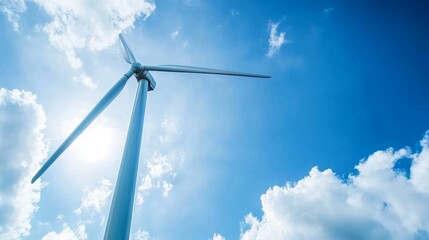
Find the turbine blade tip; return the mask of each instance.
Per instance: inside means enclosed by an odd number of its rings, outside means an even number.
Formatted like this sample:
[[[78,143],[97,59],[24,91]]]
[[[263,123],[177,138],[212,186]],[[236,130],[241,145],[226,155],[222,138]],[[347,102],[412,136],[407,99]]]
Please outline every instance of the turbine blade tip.
[[[135,62],[136,62],[135,58],[132,52],[129,48],[122,34],[123,33],[119,33],[120,45],[122,54],[126,62],[129,62],[127,63],[131,64]]]
[[[38,177],[36,176],[34,176],[31,180],[31,184],[33,184],[36,180],[37,182]]]

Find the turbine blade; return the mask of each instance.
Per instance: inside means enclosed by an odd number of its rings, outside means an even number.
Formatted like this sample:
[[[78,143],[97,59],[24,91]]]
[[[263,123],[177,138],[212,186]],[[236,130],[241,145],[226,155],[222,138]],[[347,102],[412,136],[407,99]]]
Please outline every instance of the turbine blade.
[[[94,120],[98,116],[118,95],[124,87],[128,79],[128,78],[132,76],[134,72],[131,70],[121,78],[107,93],[97,104],[82,121],[73,131],[45,163],[35,175],[32,179],[30,183],[34,183],[51,165],[74,141]]]
[[[248,77],[265,78],[269,78],[272,76],[258,74],[248,73],[229,71],[213,69],[197,67],[190,66],[174,65],[146,66],[142,66],[142,70],[145,71],[150,71],[169,72],[190,73],[212,74],[221,75],[239,76]]]
[[[119,36],[121,41],[120,47],[121,45],[121,51],[124,58],[129,64],[136,62],[135,58],[132,52],[129,48],[122,34],[120,32]]]

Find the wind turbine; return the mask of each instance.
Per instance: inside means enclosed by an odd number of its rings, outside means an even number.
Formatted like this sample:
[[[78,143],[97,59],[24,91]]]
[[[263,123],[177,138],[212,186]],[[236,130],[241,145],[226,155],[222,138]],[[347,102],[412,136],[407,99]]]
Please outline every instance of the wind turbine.
[[[119,34],[121,42],[121,50],[126,62],[131,65],[131,69],[113,86],[65,140],[39,170],[32,179],[31,183],[35,182],[70,145],[117,96],[121,92],[129,78],[134,74],[138,82],[138,86],[132,114],[120,167],[114,193],[104,237],[105,240],[114,240],[129,239],[137,173],[145,109],[147,92],[155,89],[156,83],[150,72],[151,71],[166,72],[191,73],[210,74],[236,76],[263,78],[269,78],[271,76],[256,74],[228,71],[189,66],[175,65],[163,65],[157,66],[143,65],[136,61],[123,36]]]

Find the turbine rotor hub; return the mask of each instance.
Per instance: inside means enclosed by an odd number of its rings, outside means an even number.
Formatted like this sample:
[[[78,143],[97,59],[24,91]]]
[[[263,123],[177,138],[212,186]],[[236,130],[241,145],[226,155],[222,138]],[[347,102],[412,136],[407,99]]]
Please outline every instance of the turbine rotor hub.
[[[141,72],[141,68],[142,66],[141,64],[137,62],[133,62],[131,65],[131,69],[135,72],[134,73],[138,74],[137,73]]]
[[[137,80],[138,81],[143,80],[143,79],[148,81],[148,91],[151,91],[155,89],[156,83],[154,79],[151,74],[147,71],[144,70],[144,66],[137,62],[133,62],[131,66],[132,72],[133,70],[135,74],[134,74]]]

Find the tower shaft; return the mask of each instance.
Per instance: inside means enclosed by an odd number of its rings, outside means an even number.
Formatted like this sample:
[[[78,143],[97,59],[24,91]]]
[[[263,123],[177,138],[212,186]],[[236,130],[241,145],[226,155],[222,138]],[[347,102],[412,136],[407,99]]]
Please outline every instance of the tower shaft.
[[[104,237],[104,240],[128,240],[129,238],[134,200],[138,166],[145,110],[147,91],[148,93],[148,81],[144,79],[138,80],[138,87],[132,113],[131,119],[119,172],[116,184],[111,206]]]

